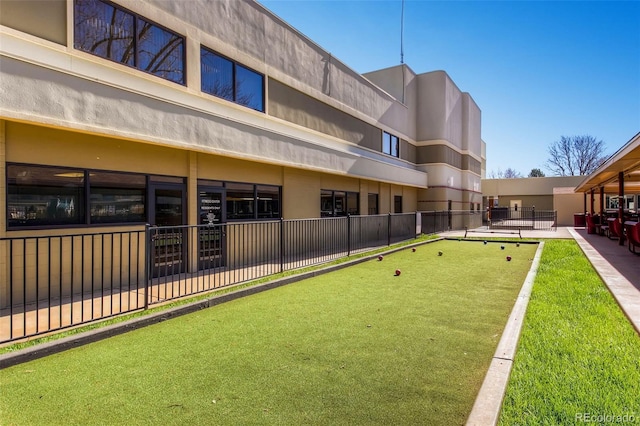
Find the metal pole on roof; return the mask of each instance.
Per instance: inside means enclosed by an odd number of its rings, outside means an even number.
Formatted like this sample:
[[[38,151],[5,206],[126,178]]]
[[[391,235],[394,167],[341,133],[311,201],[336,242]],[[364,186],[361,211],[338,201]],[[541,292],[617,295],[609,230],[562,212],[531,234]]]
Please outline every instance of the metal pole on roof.
[[[401,62],[400,60],[401,65],[404,65],[404,50],[403,46],[404,22],[404,7],[405,1],[403,0],[401,2],[401,19],[400,50],[400,56]],[[404,66],[401,66],[402,78],[402,101],[403,105],[405,102],[405,73]]]
[[[401,59],[400,63],[404,65],[404,61],[403,40],[403,35],[404,29],[403,31],[404,25],[404,0],[402,0],[401,3],[401,21],[400,48],[400,59]]]

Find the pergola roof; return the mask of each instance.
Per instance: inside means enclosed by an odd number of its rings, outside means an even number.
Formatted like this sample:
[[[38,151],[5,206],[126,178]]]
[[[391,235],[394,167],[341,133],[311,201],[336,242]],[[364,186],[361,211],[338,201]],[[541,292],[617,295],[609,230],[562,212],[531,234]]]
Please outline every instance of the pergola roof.
[[[640,131],[627,143],[601,165],[598,169],[588,176],[576,187],[575,192],[589,192],[603,187],[606,193],[618,193],[619,183],[619,173],[623,173],[625,193],[629,193],[640,192]]]

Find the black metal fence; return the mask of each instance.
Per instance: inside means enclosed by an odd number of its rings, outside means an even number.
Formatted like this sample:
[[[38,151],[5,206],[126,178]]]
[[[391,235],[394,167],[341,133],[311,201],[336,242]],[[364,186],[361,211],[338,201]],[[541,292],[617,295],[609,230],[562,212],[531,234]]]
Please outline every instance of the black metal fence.
[[[76,325],[143,308],[145,304],[146,266],[145,250],[146,238],[145,228],[129,231],[33,237],[0,238],[0,343]]]
[[[533,207],[523,207],[517,208],[499,207],[490,209],[488,220],[488,226],[492,229],[508,229],[531,230],[550,230],[557,229],[557,212],[548,210],[538,210]]]
[[[421,212],[421,223],[422,233],[427,234],[431,234],[453,230],[471,229],[481,227],[483,223],[483,212],[479,211],[451,210],[445,211],[433,211]]]
[[[284,271],[322,263],[362,251],[414,238],[417,232],[417,213],[232,223],[194,226],[144,227],[114,232],[0,238],[0,343],[34,336],[137,310],[146,309],[151,305],[275,274]]]
[[[285,271],[323,263],[359,252],[414,238],[417,233],[432,234],[446,231],[479,228],[487,217],[480,211],[431,211],[417,213],[231,223],[193,226],[155,227],[148,226],[112,232],[0,238],[0,343],[26,338],[146,308],[152,305],[264,277]],[[490,228],[549,229],[556,226],[556,212],[522,209],[517,213],[494,209],[489,219]]]

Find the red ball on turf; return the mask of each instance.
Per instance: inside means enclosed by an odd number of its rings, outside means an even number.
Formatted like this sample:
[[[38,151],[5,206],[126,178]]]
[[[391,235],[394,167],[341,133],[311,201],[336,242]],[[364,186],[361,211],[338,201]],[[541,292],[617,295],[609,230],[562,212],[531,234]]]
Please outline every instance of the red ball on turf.
[[[383,256],[381,255],[379,255],[378,258],[379,261],[382,261],[383,260]]]
[[[506,259],[507,261],[511,261],[511,256],[507,256]]]
[[[398,268],[395,272],[395,276],[398,276],[402,273],[401,272]]]
[[[416,250],[416,248],[412,248],[412,252],[415,252]]]

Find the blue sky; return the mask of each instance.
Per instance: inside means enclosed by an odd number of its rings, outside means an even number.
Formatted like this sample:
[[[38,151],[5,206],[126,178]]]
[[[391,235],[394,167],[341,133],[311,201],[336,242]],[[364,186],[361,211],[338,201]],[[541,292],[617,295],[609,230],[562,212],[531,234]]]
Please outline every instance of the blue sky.
[[[526,176],[534,168],[541,168],[548,175],[552,174],[546,168],[548,146],[562,136],[591,135],[605,142],[608,155],[613,153],[640,131],[640,1],[444,1],[406,0],[404,18],[404,62],[418,74],[435,70],[445,70],[461,90],[470,93],[482,111],[482,138],[487,144],[487,175],[512,168]],[[400,42],[401,0],[264,0],[262,4],[357,72],[363,73],[400,64]]]

